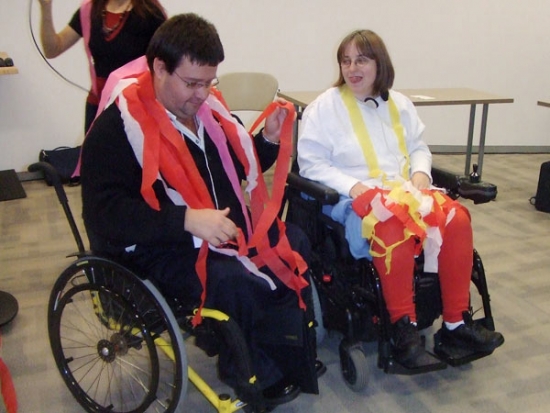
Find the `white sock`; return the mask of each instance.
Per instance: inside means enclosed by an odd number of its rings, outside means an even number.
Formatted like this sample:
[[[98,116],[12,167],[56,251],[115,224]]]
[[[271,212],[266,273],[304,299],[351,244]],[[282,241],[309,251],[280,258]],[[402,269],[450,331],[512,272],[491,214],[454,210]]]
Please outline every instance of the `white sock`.
[[[445,321],[445,325],[447,329],[451,331],[455,329],[461,325],[464,324],[464,321],[462,320],[457,322],[452,323],[448,322]]]

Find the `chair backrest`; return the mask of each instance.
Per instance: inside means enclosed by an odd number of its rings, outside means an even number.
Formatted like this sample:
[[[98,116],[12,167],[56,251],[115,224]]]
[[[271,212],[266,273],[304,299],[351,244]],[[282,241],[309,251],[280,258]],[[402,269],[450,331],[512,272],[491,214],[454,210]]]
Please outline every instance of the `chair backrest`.
[[[274,99],[278,90],[278,82],[276,78],[270,74],[258,72],[232,72],[220,76],[218,88],[221,92],[229,108],[232,112],[237,111],[263,111]]]

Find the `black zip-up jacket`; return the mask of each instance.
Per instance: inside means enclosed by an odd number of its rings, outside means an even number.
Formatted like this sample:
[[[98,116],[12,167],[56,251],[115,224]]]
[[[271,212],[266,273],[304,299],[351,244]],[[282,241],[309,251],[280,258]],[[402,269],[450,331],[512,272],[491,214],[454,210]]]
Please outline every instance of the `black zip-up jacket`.
[[[114,103],[98,117],[85,140],[82,153],[81,178],[84,221],[92,250],[97,253],[104,253],[117,256],[123,252],[126,247],[137,245],[158,247],[163,245],[170,246],[181,244],[182,250],[194,254],[194,246],[191,234],[184,230],[186,207],[174,205],[168,196],[161,181],[157,180],[154,185],[155,193],[160,204],[160,211],[153,210],[143,198],[141,192],[142,170],[128,141],[118,107]],[[186,137],[187,145],[202,177],[211,194],[215,191],[218,202],[218,209],[230,208],[230,218],[246,233],[246,227],[242,209],[224,169],[215,145],[205,131],[205,153]],[[279,147],[265,141],[260,132],[254,139],[262,170],[268,169],[276,159]],[[244,169],[229,146],[237,174],[242,179],[246,178]],[[206,158],[213,178],[211,181],[206,164]]]

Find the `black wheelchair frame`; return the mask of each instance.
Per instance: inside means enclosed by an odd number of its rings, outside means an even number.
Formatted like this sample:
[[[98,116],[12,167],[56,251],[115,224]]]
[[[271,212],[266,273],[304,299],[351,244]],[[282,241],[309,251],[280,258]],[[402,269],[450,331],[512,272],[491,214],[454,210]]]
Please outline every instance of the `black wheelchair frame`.
[[[472,353],[446,348],[441,344],[437,333],[434,338],[434,351],[441,362],[421,368],[410,369],[396,362],[392,354],[390,339],[390,323],[383,296],[379,275],[370,261],[366,259],[355,260],[351,255],[345,236],[344,227],[322,212],[323,206],[336,204],[339,200],[339,195],[336,191],[321,184],[301,177],[297,172],[291,172],[287,179],[286,198],[287,202],[286,221],[298,225],[308,236],[312,245],[311,273],[320,299],[323,327],[329,331],[338,331],[343,337],[339,346],[341,371],[346,384],[354,391],[364,390],[368,380],[368,368],[362,342],[378,342],[378,367],[387,373],[411,375],[441,369],[448,365],[457,366],[486,356],[491,353]],[[430,327],[442,312],[439,282],[437,274],[423,273],[422,255],[417,259],[414,277],[415,289],[415,299],[419,329]],[[472,200],[476,203],[488,202],[496,197],[496,186],[453,174],[442,169],[434,168],[432,174],[434,185],[447,189],[448,195],[455,199],[461,196]],[[484,268],[479,254],[474,250],[471,280],[481,297],[484,317],[473,320],[494,331],[494,323],[490,305],[490,300]]]
[[[29,172],[41,172],[51,180],[72,232],[79,251],[68,256],[77,258],[59,276],[52,289],[48,306],[48,330],[51,350],[61,376],[74,397],[87,412],[147,413],[158,412],[172,413],[185,411],[184,400],[189,380],[218,412],[230,413],[242,410],[248,413],[265,412],[268,408],[255,378],[247,345],[236,322],[220,311],[206,308],[202,309],[203,323],[196,327],[191,326],[192,316],[176,301],[167,301],[151,281],[139,276],[111,259],[95,255],[86,250],[70,208],[67,196],[58,173],[49,163],[39,162],[29,166]],[[240,379],[234,390],[242,399],[232,397],[227,393],[218,394],[188,365],[184,342],[191,337],[195,338],[195,344],[210,357],[217,355],[217,345],[227,346],[233,350]]]

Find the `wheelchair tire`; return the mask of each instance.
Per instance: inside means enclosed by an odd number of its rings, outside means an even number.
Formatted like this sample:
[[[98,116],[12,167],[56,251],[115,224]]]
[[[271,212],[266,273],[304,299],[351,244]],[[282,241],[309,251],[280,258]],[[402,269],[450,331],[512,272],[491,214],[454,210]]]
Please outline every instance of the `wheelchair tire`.
[[[316,343],[318,347],[322,343],[326,336],[326,330],[324,326],[322,309],[318,292],[315,282],[311,279],[312,293],[312,297],[314,314],[315,320],[317,324],[315,328],[316,338]]]
[[[365,354],[360,343],[350,345],[344,338],[339,345],[340,361],[342,375],[346,385],[354,392],[360,392],[364,390],[368,384],[369,379],[368,362]]]
[[[87,412],[101,412],[124,413],[181,412],[184,398],[187,388],[187,361],[182,334],[171,310],[159,291],[148,281],[141,280],[127,269],[111,261],[96,257],[84,257],[71,264],[57,280],[51,293],[48,310],[48,329],[51,349],[57,366],[67,386],[75,398]]]

